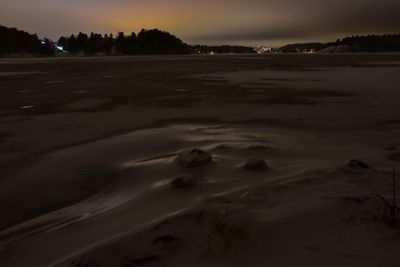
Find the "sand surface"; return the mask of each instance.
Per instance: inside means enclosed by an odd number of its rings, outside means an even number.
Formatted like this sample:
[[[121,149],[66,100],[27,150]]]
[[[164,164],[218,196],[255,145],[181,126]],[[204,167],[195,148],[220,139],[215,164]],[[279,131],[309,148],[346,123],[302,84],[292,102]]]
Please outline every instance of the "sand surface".
[[[394,54],[352,55],[191,56],[173,57],[139,57],[0,60],[0,266],[70,266],[79,267],[174,266],[399,266],[400,225],[391,222],[387,207],[381,197],[392,200],[392,169],[400,162],[400,65],[400,55]],[[194,147],[212,154],[212,161],[201,166],[186,168],[179,164],[178,154]],[[244,164],[264,159],[268,167],[264,170],[247,170]],[[183,178],[191,183],[178,187],[172,181]]]

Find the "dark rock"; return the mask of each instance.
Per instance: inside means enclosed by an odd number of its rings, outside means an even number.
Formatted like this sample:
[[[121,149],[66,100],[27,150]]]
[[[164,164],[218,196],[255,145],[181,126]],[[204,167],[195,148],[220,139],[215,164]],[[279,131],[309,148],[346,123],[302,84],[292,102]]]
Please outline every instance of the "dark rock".
[[[244,165],[244,169],[249,170],[255,171],[259,171],[268,169],[268,166],[264,159],[257,159],[251,158],[253,159],[247,159],[246,163]]]
[[[205,165],[211,162],[212,161],[212,157],[210,153],[206,151],[199,149],[189,149],[191,150],[186,150],[179,153],[178,158],[177,157],[179,163],[182,167],[189,168],[197,167]]]
[[[197,181],[191,176],[182,176],[172,179],[172,181],[170,183],[171,187],[176,188],[187,188],[193,186],[197,184]]]
[[[365,162],[358,160],[351,160],[348,164],[349,167],[354,168],[358,168],[367,169],[369,168],[369,164],[368,166]]]

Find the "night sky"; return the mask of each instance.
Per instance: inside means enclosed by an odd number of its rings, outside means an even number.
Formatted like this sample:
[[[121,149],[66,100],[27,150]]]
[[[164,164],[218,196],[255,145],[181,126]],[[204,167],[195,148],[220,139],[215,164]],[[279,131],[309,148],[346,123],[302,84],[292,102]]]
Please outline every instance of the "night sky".
[[[259,44],[275,46],[293,42],[320,41],[334,41],[339,37],[355,34],[382,33],[400,33],[400,0],[245,0],[198,0],[194,1],[186,0],[0,0],[0,25],[11,26],[37,33],[41,37],[50,37],[55,39],[62,35],[68,35],[81,31],[85,32],[114,33],[121,31],[127,33],[136,32],[142,28],[157,28],[169,31],[191,44],[195,43],[214,44],[241,44],[252,45]]]

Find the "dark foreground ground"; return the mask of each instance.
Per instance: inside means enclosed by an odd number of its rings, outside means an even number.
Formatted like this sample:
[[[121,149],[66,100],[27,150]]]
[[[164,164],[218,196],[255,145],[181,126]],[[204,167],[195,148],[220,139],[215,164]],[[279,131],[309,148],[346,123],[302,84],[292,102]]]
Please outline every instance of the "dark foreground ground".
[[[378,266],[380,259],[371,260],[367,257],[374,246],[380,246],[379,254],[391,257],[386,266],[396,266],[395,248],[399,243],[397,230],[363,233],[357,225],[343,231],[343,222],[362,221],[365,228],[378,225],[371,214],[363,221],[360,209],[348,202],[370,209],[372,196],[368,180],[389,176],[391,168],[400,162],[399,144],[400,124],[400,54],[367,54],[315,55],[132,57],[30,59],[0,59],[0,266],[51,266],[87,251],[89,264],[83,257],[66,262],[65,266],[189,266],[191,262],[197,262],[198,266],[253,266],[248,259],[254,259],[254,264],[268,263],[267,254],[272,266],[293,266],[290,257],[279,256],[279,251],[294,251],[294,256],[310,266]],[[111,239],[193,208],[197,200],[214,195],[231,193],[244,187],[254,188],[223,201],[235,210],[244,205],[242,200],[255,197],[238,214],[239,221],[248,223],[254,239],[262,238],[255,251],[246,249],[243,253],[227,252],[240,258],[209,257],[200,262],[196,245],[182,251],[183,243],[169,251],[156,252],[132,240],[139,238],[145,245],[149,236],[157,235],[148,229],[114,244]],[[215,152],[216,165],[190,174],[200,178],[199,187],[188,193],[171,193],[164,185],[175,175],[183,171],[174,167],[172,158],[183,148],[200,147]],[[267,175],[250,176],[239,171],[242,159],[254,156],[267,158],[271,163],[273,171]],[[179,218],[166,228],[177,235],[182,226],[182,236],[171,240],[187,241],[197,229],[190,217]],[[362,158],[372,165],[371,170],[349,169],[346,163],[355,158]],[[348,243],[349,254],[340,250],[341,244],[348,241],[349,233],[354,233],[353,242]],[[387,183],[377,182],[383,193],[388,192]],[[103,242],[111,247],[105,250],[93,249]],[[280,192],[282,183],[290,189]],[[267,237],[271,237],[274,244],[266,244]],[[206,222],[201,230],[210,231]],[[286,205],[296,199],[297,206]],[[297,227],[301,227],[301,232],[292,232]],[[266,182],[275,187],[264,188]],[[210,202],[220,205],[219,199]],[[312,229],[319,233],[312,237]],[[134,245],[134,252],[126,249]],[[98,262],[99,255],[107,255]],[[123,251],[114,254],[109,251]]]

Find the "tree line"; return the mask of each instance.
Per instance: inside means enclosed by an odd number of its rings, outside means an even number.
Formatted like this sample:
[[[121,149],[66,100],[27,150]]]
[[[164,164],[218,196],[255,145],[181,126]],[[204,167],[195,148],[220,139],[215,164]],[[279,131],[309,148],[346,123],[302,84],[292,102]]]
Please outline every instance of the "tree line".
[[[115,38],[112,33],[104,35],[93,33],[89,35],[80,32],[77,36],[73,35],[67,38],[62,36],[57,43],[72,54],[96,55],[100,54],[111,55],[131,55],[184,54],[207,54],[214,53],[218,54],[235,53],[255,53],[254,48],[242,46],[231,46],[225,45],[221,46],[189,45],[173,35],[167,32],[156,29],[150,30],[142,29],[137,35],[133,33],[127,36],[120,32]]]
[[[53,45],[51,41],[47,39],[41,41],[36,34],[30,34],[24,31],[21,31],[15,28],[8,28],[0,25],[0,56],[11,55],[25,55],[27,54],[32,55],[36,55],[49,56],[54,55],[55,50]]]
[[[350,52],[400,52],[400,34],[388,34],[386,35],[377,35],[355,36],[347,37],[341,40],[337,40],[336,45],[343,45],[348,47]]]
[[[67,37],[61,36],[57,42],[53,42],[48,39],[40,40],[36,34],[32,34],[17,29],[0,26],[0,56],[26,55],[41,56],[51,56],[59,54],[82,55],[88,56],[101,55],[153,55],[184,54],[237,53],[255,53],[253,47],[237,46],[216,46],[196,45],[192,46],[185,43],[180,39],[170,33],[156,29],[148,30],[142,29],[138,34],[134,33],[126,36],[122,31],[116,35],[92,33],[90,35],[81,32]]]
[[[388,34],[386,35],[373,35],[357,36],[359,35],[339,39],[335,42],[325,43],[306,43],[292,44],[286,45],[280,48],[279,51],[285,53],[296,53],[310,51],[312,50],[317,52],[319,51],[323,52],[327,50],[334,51],[357,53],[394,52],[400,52],[400,34]],[[330,48],[341,48],[339,49],[328,49]]]
[[[79,34],[68,37],[61,37],[58,41],[58,45],[67,51],[74,55],[78,54],[89,55],[97,55],[101,54],[108,55],[140,55],[175,54],[190,54],[191,50],[190,46],[186,44],[181,40],[168,32],[157,30],[159,29],[148,30],[142,29],[137,35],[133,33],[127,36],[121,32],[115,37],[111,34],[107,34],[103,35],[95,33],[91,33],[90,35],[80,32]]]
[[[92,33],[89,35],[81,32],[78,34],[59,38],[57,43],[47,39],[40,40],[36,34],[32,34],[17,29],[0,26],[0,56],[26,55],[41,56],[52,56],[61,53],[65,53],[73,55],[84,55],[88,56],[101,55],[148,55],[189,54],[230,53],[256,53],[252,47],[240,46],[223,46],[189,45],[170,33],[156,29],[148,30],[143,29],[137,34],[133,33],[128,36],[121,32],[116,35]],[[280,52],[299,52],[311,50],[316,51],[331,47],[342,47],[341,51],[352,52],[400,52],[400,34],[393,34],[391,35],[377,35],[355,36],[343,38],[331,43],[319,43],[297,44],[288,45],[280,48]]]

